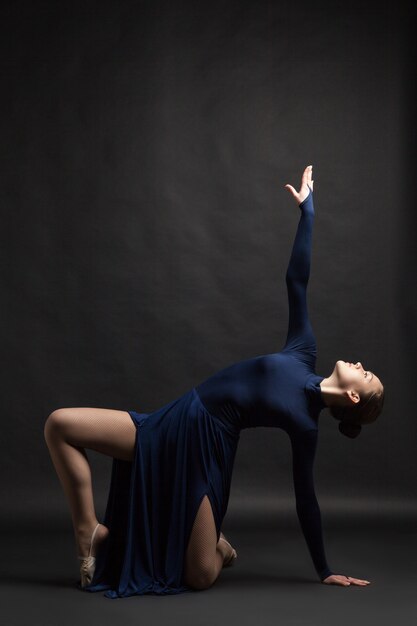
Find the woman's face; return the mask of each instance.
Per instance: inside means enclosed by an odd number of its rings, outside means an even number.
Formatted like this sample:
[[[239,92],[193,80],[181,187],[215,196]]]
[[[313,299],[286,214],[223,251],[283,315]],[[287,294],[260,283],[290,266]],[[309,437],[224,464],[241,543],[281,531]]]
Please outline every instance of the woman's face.
[[[365,369],[363,365],[359,362],[354,363],[338,360],[335,365],[334,372],[341,388],[345,390],[353,389],[362,397],[364,393],[365,397],[366,397],[373,393],[382,391],[382,384],[379,378],[371,371]]]

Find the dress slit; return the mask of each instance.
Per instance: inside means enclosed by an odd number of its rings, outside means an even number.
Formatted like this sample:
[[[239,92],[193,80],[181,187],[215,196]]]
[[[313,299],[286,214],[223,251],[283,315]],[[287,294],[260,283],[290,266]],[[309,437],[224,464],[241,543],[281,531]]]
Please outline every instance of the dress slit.
[[[222,522],[227,510],[234,459],[239,437],[231,434],[218,418],[208,413],[194,388],[159,410],[148,414],[128,410],[136,426],[135,449],[132,462],[113,458],[109,494],[103,523],[109,528],[109,537],[97,555],[95,572],[92,582],[83,590],[92,592],[105,591],[104,596],[111,599],[146,594],[175,594],[195,590],[184,583],[185,556],[193,525],[203,498],[206,494],[212,508],[218,541]]]

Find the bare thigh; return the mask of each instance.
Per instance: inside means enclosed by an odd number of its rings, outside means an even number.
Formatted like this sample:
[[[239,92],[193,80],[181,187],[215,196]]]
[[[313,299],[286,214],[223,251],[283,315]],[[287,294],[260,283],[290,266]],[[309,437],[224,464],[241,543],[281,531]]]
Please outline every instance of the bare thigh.
[[[74,446],[87,448],[112,457],[128,461],[132,461],[134,457],[136,427],[129,413],[125,411],[111,409],[84,407],[76,407],[72,408],[60,408],[53,411],[45,422],[45,438],[59,437]]]

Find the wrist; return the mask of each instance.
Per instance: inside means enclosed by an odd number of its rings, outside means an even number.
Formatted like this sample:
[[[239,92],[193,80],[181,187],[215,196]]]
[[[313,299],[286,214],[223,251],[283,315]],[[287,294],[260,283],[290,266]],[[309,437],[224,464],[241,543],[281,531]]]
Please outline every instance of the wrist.
[[[300,209],[304,205],[309,201],[312,203],[313,192],[311,188],[309,186],[309,192],[305,198],[299,203],[299,204]]]
[[[324,571],[319,573],[319,577],[322,583],[328,577],[333,575],[333,572],[329,569],[328,569]]]
[[[315,212],[314,207],[313,201],[311,195],[309,195],[303,202],[299,204],[299,207],[302,214],[309,214],[314,215]]]

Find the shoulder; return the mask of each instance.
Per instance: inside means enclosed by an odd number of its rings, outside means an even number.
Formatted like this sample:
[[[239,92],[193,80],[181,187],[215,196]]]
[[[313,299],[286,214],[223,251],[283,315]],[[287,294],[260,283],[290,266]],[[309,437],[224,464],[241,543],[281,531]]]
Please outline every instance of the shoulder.
[[[317,356],[317,345],[313,330],[310,328],[308,332],[293,338],[286,343],[285,347],[281,351],[283,354],[290,355],[313,368],[315,367]]]

